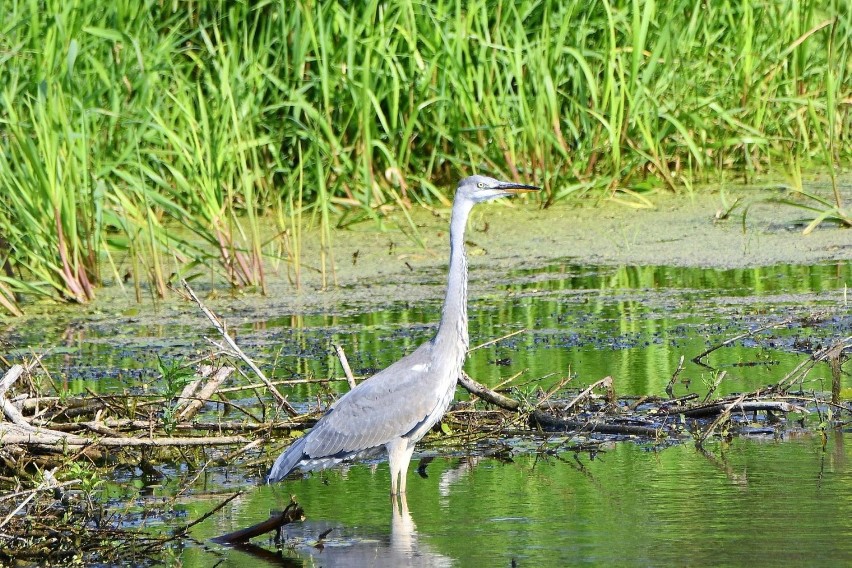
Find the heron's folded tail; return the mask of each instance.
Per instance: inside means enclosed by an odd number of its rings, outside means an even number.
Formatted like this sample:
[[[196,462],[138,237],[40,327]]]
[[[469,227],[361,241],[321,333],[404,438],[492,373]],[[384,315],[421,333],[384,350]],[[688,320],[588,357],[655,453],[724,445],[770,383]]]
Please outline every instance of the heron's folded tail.
[[[305,455],[304,448],[306,438],[303,436],[286,449],[275,461],[267,477],[267,483],[273,483],[281,480],[294,470]]]

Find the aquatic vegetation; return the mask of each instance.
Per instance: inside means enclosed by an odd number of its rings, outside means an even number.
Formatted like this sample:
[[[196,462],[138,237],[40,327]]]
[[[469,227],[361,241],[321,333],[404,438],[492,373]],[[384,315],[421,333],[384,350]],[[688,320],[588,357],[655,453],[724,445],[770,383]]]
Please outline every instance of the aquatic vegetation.
[[[321,269],[328,282],[334,279],[330,226],[381,217],[389,208],[405,210],[413,203],[448,204],[447,183],[476,169],[543,185],[545,205],[586,195],[645,207],[648,190],[693,191],[693,181],[730,167],[747,173],[784,168],[800,180],[802,167],[826,167],[832,176],[850,157],[848,108],[851,17],[839,1],[726,2],[578,1],[367,2],[294,1],[170,3],[118,0],[105,6],[92,0],[27,2],[12,0],[0,7],[0,126],[0,264],[9,269],[0,277],[0,303],[8,313],[18,312],[18,295],[86,302],[102,282],[132,279],[139,298],[147,282],[153,294],[163,296],[174,279],[210,271],[233,286],[265,289],[267,265],[286,263],[293,282],[299,284],[301,225],[322,226]],[[280,233],[264,235],[261,219],[276,217]],[[843,212],[838,191],[830,207]]]

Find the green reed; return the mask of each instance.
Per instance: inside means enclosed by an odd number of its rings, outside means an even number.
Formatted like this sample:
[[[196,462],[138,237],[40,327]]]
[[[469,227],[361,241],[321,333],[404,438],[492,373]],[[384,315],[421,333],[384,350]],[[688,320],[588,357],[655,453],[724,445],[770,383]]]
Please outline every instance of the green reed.
[[[212,1],[208,2],[8,0],[0,6],[0,224],[0,304],[13,313],[20,295],[88,301],[102,282],[132,277],[138,296],[146,285],[154,295],[165,295],[171,275],[193,276],[208,269],[233,286],[265,288],[266,270],[285,262],[295,284],[300,283],[302,229],[317,225],[322,244],[318,268],[330,284],[335,270],[330,230],[418,204],[448,204],[453,181],[478,170],[544,185],[543,205],[584,197],[617,200],[630,206],[649,206],[648,191],[692,191],[694,182],[732,168],[746,174],[776,169],[787,174],[800,189],[802,168],[826,168],[833,180],[852,155],[849,114],[851,14],[838,0],[725,1],[577,0],[458,0],[345,3],[321,0]],[[802,187],[803,201],[816,209],[813,219],[849,220],[839,192],[814,198]],[[263,231],[276,223],[275,236]]]

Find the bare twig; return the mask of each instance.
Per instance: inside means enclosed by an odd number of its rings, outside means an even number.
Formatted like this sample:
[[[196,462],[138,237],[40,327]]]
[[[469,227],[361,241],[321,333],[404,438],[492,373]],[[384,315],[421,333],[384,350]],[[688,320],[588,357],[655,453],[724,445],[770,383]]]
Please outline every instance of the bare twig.
[[[224,324],[210,309],[205,306],[185,280],[182,283],[187,292],[218,331],[233,352],[237,356],[250,367],[255,374],[259,377],[266,387],[273,395],[276,400],[285,410],[291,416],[297,416],[298,412],[292,407],[287,400],[275,387],[256,364],[249,358],[245,354],[239,347],[227,331]]]
[[[744,393],[737,398],[734,402],[726,406],[716,419],[706,428],[701,432],[696,442],[697,447],[702,447],[707,438],[714,432],[718,425],[729,418],[732,410],[738,405],[741,405],[747,395]]]
[[[43,483],[36,487],[35,488],[17,492],[0,495],[0,501],[4,501],[36,493],[39,491],[44,491],[58,489],[63,489],[63,488],[80,484],[82,480],[76,479],[72,479],[72,480],[56,483],[49,482]]]
[[[613,380],[611,376],[607,376],[591,385],[586,389],[580,393],[566,405],[562,410],[566,412],[572,408],[576,403],[585,398],[596,388],[603,387],[607,390],[607,402],[610,404],[614,403],[614,395]]]
[[[673,388],[678,376],[683,369],[684,360],[684,356],[681,354],[678,365],[665,389],[665,391],[670,398],[674,398]]]
[[[220,463],[228,464],[233,463],[235,459],[250,450],[262,444],[264,441],[261,437],[251,442],[232,452],[221,458]]]
[[[338,344],[333,344],[333,348],[334,348],[343,369],[350,388],[350,389],[354,389],[356,385],[356,382],[348,362],[344,349]]]
[[[748,331],[726,340],[716,345],[709,348],[692,359],[693,362],[707,367],[709,366],[702,362],[702,359],[714,351],[731,344],[746,337],[749,337],[766,330],[790,324],[795,318],[787,318],[787,319],[760,327],[754,330]]]
[[[797,380],[803,380],[818,362],[822,361],[829,358],[840,345],[840,350],[852,348],[852,336],[849,336],[815,352],[808,358],[803,361],[771,388],[774,391],[783,391]]]
[[[547,391],[543,397],[537,402],[537,406],[540,407],[542,406],[551,398],[558,392],[569,382],[574,378],[569,374],[564,377],[555,385]]]
[[[520,329],[500,337],[485,342],[468,349],[468,354],[476,350],[486,347],[527,331],[526,329]]]
[[[233,500],[243,494],[243,491],[238,491],[221,502],[215,507],[197,519],[187,524],[180,528],[175,530],[173,536],[165,542],[182,537],[188,533],[189,529],[198,524],[199,524],[217,512]]]

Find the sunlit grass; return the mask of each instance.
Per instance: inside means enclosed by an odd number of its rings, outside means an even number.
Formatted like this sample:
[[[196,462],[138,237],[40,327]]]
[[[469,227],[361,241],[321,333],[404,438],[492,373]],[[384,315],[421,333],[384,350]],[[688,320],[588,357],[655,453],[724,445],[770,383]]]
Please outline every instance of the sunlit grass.
[[[137,294],[164,295],[171,279],[211,271],[233,286],[265,289],[266,271],[285,262],[294,285],[301,283],[301,234],[307,223],[320,227],[322,257],[314,261],[328,286],[335,281],[331,227],[380,218],[389,210],[450,201],[449,187],[458,177],[478,170],[541,184],[543,204],[578,198],[614,199],[634,207],[648,206],[648,191],[692,191],[694,181],[732,168],[747,174],[778,168],[800,185],[802,168],[824,168],[832,177],[852,156],[849,140],[851,12],[838,1],[783,0],[779,2],[528,1],[495,0],[345,3],[297,0],[180,3],[116,0],[111,3],[7,0],[0,8],[0,232],[0,263],[12,269],[1,277],[0,305],[14,312],[18,294],[88,302],[101,282],[130,274]],[[816,207],[812,220],[848,217],[835,182],[833,195],[806,201]],[[279,227],[277,236],[262,235],[266,217]]]

